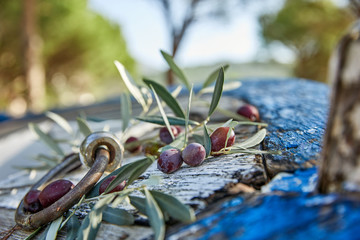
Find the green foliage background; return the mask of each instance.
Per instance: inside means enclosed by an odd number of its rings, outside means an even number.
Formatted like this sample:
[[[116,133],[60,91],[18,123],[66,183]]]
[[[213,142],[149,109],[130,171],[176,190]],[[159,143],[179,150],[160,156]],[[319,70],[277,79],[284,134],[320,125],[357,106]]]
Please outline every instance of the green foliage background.
[[[295,53],[296,59],[294,70],[294,76],[326,82],[327,69],[329,58],[332,52],[340,38],[349,27],[351,22],[354,20],[348,9],[337,6],[331,0],[286,0],[282,9],[278,12],[274,14],[265,14],[260,17],[260,22],[262,29],[262,35],[266,44],[270,44],[277,41],[288,47]]]
[[[43,48],[42,57],[45,70],[47,85],[47,107],[54,107],[61,99],[63,94],[68,93],[77,96],[82,93],[87,92],[95,93],[95,97],[111,94],[112,89],[121,89],[111,87],[118,78],[118,73],[113,63],[114,59],[121,61],[131,73],[135,74],[135,62],[129,54],[120,27],[88,9],[86,0],[54,0],[50,1],[38,0],[36,5],[37,17],[37,31],[40,36]],[[0,4],[0,109],[4,109],[17,96],[25,97],[26,89],[22,70],[23,62],[22,47],[23,43],[21,32],[22,24],[22,16],[21,1],[3,0]]]

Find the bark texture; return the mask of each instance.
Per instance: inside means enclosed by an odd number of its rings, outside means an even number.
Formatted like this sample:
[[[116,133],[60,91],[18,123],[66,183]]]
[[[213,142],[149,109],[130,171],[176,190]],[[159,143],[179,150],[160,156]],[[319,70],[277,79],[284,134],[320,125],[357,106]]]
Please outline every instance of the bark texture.
[[[360,22],[357,21],[351,31],[343,37],[338,46],[331,61],[329,78],[333,85],[333,90],[331,100],[331,106],[328,120],[326,133],[324,139],[324,145],[321,157],[321,162],[319,170],[319,179],[318,190],[322,193],[337,192],[360,191],[360,70],[359,66],[360,56]]]

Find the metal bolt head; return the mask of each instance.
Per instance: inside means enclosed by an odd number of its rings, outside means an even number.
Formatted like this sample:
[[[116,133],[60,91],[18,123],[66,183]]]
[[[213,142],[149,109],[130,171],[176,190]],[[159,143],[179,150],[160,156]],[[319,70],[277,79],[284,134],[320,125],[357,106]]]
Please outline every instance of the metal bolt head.
[[[120,166],[123,155],[124,150],[118,139],[113,133],[107,132],[102,131],[100,132],[95,132],[87,136],[84,140],[80,146],[80,151],[79,155],[81,161],[85,166],[90,167],[92,166],[95,160],[96,154],[97,149],[101,147],[106,147],[110,154],[109,164],[106,169],[107,172],[111,172]]]

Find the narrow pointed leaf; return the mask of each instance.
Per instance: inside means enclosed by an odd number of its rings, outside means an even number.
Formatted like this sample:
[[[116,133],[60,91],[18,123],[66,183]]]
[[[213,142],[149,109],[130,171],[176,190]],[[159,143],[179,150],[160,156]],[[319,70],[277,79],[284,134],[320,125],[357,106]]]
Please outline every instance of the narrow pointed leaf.
[[[190,113],[192,100],[193,90],[193,86],[192,84],[189,95],[187,108],[186,112],[185,125],[185,138],[184,147],[185,147],[188,141],[189,122]]]
[[[152,195],[146,188],[144,188],[144,192],[146,197],[146,212],[151,226],[155,233],[155,235],[154,239],[157,240],[163,240],[165,236],[165,226],[164,217],[162,213],[160,208]]]
[[[211,149],[211,141],[208,131],[206,124],[205,123],[203,128],[204,134],[204,138],[203,143],[204,141],[204,147],[206,151],[206,157],[210,155]]]
[[[203,84],[202,88],[204,89],[205,88],[212,84],[217,78],[218,74],[220,69],[218,69],[216,70],[211,73]],[[224,72],[228,69],[229,65],[227,64],[223,66]]]
[[[81,225],[79,220],[78,220],[77,216],[74,215],[70,217],[70,218],[66,224],[66,240],[72,240],[76,239],[78,231]]]
[[[99,200],[94,206],[91,211],[85,218],[79,230],[78,231],[78,235],[77,239],[82,240],[95,240],[96,236],[101,224],[103,213],[103,212],[109,203],[113,200],[114,196],[109,195],[109,196]]]
[[[33,123],[29,123],[29,129],[35,133],[39,138],[39,139],[43,142],[51,149],[56,153],[59,155],[63,156],[65,155],[64,153],[57,143],[47,134],[42,131],[37,125]]]
[[[172,56],[165,52],[161,50],[161,53],[164,58],[168,64],[170,68],[173,72],[182,82],[187,88],[189,91],[191,87],[191,86],[182,70],[178,67],[172,57]]]
[[[126,92],[125,92],[121,94],[121,109],[122,127],[122,131],[125,131],[129,125],[130,120],[131,118],[132,110],[132,106],[130,97],[128,93]]]
[[[160,116],[154,115],[150,115],[152,116],[140,117],[136,117],[136,119],[141,121],[146,122],[157,124],[164,126],[165,124],[164,119]],[[168,122],[169,120],[170,125],[175,125],[186,126],[186,119],[176,117],[168,116],[167,115]],[[193,125],[199,125],[199,123],[195,121],[189,119],[188,124]]]
[[[257,133],[246,140],[240,143],[233,145],[233,147],[241,148],[245,149],[253,147],[261,143],[264,139],[266,135],[266,129],[261,129],[261,130],[257,132]]]
[[[46,240],[55,240],[60,226],[62,222],[63,218],[64,217],[59,217],[59,218],[53,221],[50,225],[50,227],[47,232],[46,236]]]
[[[180,105],[177,100],[173,97],[165,87],[158,83],[154,81],[146,79],[142,80],[149,86],[152,86],[157,94],[167,105],[173,112],[176,116],[181,118],[185,118],[185,115]]]
[[[223,92],[233,90],[239,88],[242,84],[241,82],[237,81],[233,81],[231,82],[224,82],[223,88]],[[210,93],[214,92],[215,86],[209,86],[205,88],[203,88],[199,91],[198,96],[199,96],[206,93]]]
[[[73,134],[73,130],[69,123],[66,119],[59,115],[53,112],[49,112],[51,111],[45,113],[46,116],[51,119],[55,122],[68,133],[71,135]]]
[[[133,205],[138,211],[144,215],[147,215],[146,210],[146,199],[141,197],[133,196],[129,196],[131,205]]]
[[[89,126],[86,120],[82,118],[78,117],[77,119],[77,123],[80,131],[85,137],[91,134],[92,132],[92,131]]]
[[[224,71],[222,67],[219,72],[218,77],[216,82],[214,91],[210,105],[209,111],[208,113],[209,118],[215,110],[220,100],[222,94],[224,81]]]
[[[118,70],[121,78],[124,83],[129,91],[136,100],[142,107],[145,112],[149,111],[148,110],[148,107],[144,98],[140,90],[137,86],[132,83],[127,75],[125,67],[119,62],[118,61],[114,61],[114,63]]]
[[[109,223],[119,225],[119,226],[124,225],[131,225],[134,223],[134,219],[133,215],[127,212],[126,210],[117,208],[106,207],[104,211],[103,212],[103,221],[105,221]]]
[[[150,85],[151,88],[154,94],[157,104],[159,108],[160,113],[168,130],[170,134],[172,139],[174,140],[175,138],[171,129],[171,127],[167,117],[160,101],[159,98],[156,93],[152,85]]]
[[[175,197],[158,191],[151,190],[150,192],[158,204],[160,206],[161,210],[166,212],[173,218],[183,222],[191,222],[195,220],[195,216],[194,211]]]
[[[122,166],[97,183],[93,188],[86,196],[86,198],[90,198],[95,197],[99,195],[99,189],[102,182],[107,178],[111,176],[118,176],[108,185],[109,190],[114,188],[114,187],[122,182],[122,181],[127,180],[127,185],[131,184],[130,179],[134,180],[138,177],[137,175],[142,171],[144,172],[153,162],[154,161],[150,158],[147,157],[140,160]]]

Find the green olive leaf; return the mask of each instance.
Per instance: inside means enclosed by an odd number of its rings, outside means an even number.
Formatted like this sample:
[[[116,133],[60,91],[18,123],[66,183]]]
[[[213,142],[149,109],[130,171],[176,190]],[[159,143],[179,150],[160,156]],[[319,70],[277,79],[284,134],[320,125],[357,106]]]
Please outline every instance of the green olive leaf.
[[[185,118],[185,115],[179,103],[178,102],[166,88],[160,84],[154,81],[146,79],[142,80],[150,87],[151,85],[157,94],[167,105],[173,112],[176,116],[181,118]]]
[[[205,89],[206,88],[214,82],[218,76],[219,70],[221,69],[216,69],[218,70],[213,71],[208,77],[205,81],[202,86],[202,89]],[[230,64],[227,64],[223,66],[224,72],[228,69],[229,65]]]
[[[203,143],[204,141],[204,147],[206,151],[206,156],[207,158],[210,154],[211,150],[211,141],[208,131],[206,124],[204,124],[203,128],[204,134],[204,138]]]
[[[171,128],[170,124],[168,120],[167,115],[166,115],[158,96],[152,85],[150,85],[150,87],[152,90],[154,94],[159,110],[165,124],[171,136],[172,140],[176,139],[175,138]]]
[[[182,70],[178,67],[172,57],[172,56],[165,52],[161,50],[161,54],[168,64],[170,68],[173,72],[182,82],[186,87],[189,91],[191,87],[190,84]]]
[[[136,117],[136,119],[141,121],[146,122],[157,124],[164,126],[165,126],[165,124],[164,119],[160,116],[155,115],[151,115],[151,116],[140,117]],[[167,116],[168,122],[169,120],[170,125],[173,125],[186,126],[186,119],[177,117]],[[201,125],[197,122],[189,119],[188,124],[193,125]]]
[[[52,222],[51,223],[46,235],[46,240],[55,240],[59,229],[63,220],[63,218],[62,216]]]
[[[157,240],[163,240],[165,236],[165,226],[164,217],[160,208],[152,195],[147,188],[144,188],[144,192],[146,199],[146,211],[149,221],[150,225],[154,231],[155,235],[154,239]]]
[[[212,100],[211,101],[209,110],[208,115],[209,118],[215,110],[220,100],[222,94],[224,81],[224,70],[222,67],[219,71],[218,77],[216,81],[214,92],[212,96]]]
[[[141,197],[135,196],[129,196],[130,201],[131,205],[132,205],[142,214],[146,216],[147,215],[146,210],[146,199]]]
[[[266,135],[266,129],[262,129],[255,134],[249,138],[242,142],[237,144],[233,145],[233,147],[244,149],[247,149],[255,146],[261,143],[264,139]]]
[[[129,93],[127,92],[123,92],[121,95],[121,109],[122,127],[122,131],[125,131],[129,125],[132,113],[132,105]]]
[[[116,186],[122,182],[122,181],[127,180],[127,185],[129,185],[135,180],[153,163],[153,159],[147,157],[140,160],[124,165],[111,173],[96,184],[92,189],[86,196],[86,198],[90,198],[95,197],[99,195],[99,190],[101,183],[111,176],[117,176],[109,185],[106,190],[106,192],[110,191]]]
[[[189,95],[187,108],[186,110],[185,127],[185,139],[183,148],[184,147],[187,145],[188,139],[189,124],[190,112],[192,100],[193,90],[193,84],[192,84]]]
[[[134,219],[133,215],[127,212],[126,210],[117,208],[108,207],[107,206],[103,212],[103,221],[105,221],[109,223],[119,225],[119,226],[124,225],[131,225],[134,223]]]
[[[175,197],[158,191],[150,190],[151,193],[155,200],[158,204],[162,211],[167,213],[173,218],[180,221],[189,223],[195,220],[195,216],[194,211]]]
[[[85,218],[82,223],[81,227],[79,228],[78,233],[77,239],[82,240],[95,240],[96,238],[97,233],[100,227],[103,215],[103,212],[106,208],[109,203],[113,200],[114,196],[113,195],[109,195],[99,200],[94,206],[91,211]]]
[[[121,80],[122,80],[129,91],[136,100],[142,107],[145,113],[146,112],[148,111],[148,105],[147,105],[143,95],[140,90],[136,85],[132,83],[127,74],[126,71],[125,67],[119,62],[118,61],[114,61],[114,63],[120,74]]]
[[[53,112],[47,111],[49,112],[45,112],[45,115],[49,118],[53,120],[55,122],[68,133],[71,135],[73,135],[73,130],[68,121],[64,118],[58,114],[57,114]]]
[[[70,217],[70,218],[66,224],[66,240],[71,240],[76,239],[78,231],[81,225],[79,220],[78,220],[77,216],[74,215]]]
[[[78,127],[80,131],[85,137],[91,134],[92,132],[92,131],[89,126],[87,122],[84,118],[78,117],[77,120]]]
[[[37,135],[42,142],[43,142],[51,149],[56,153],[61,156],[65,156],[64,152],[63,151],[53,138],[52,138],[47,134],[42,131],[37,124],[33,123],[29,123],[29,129]]]

